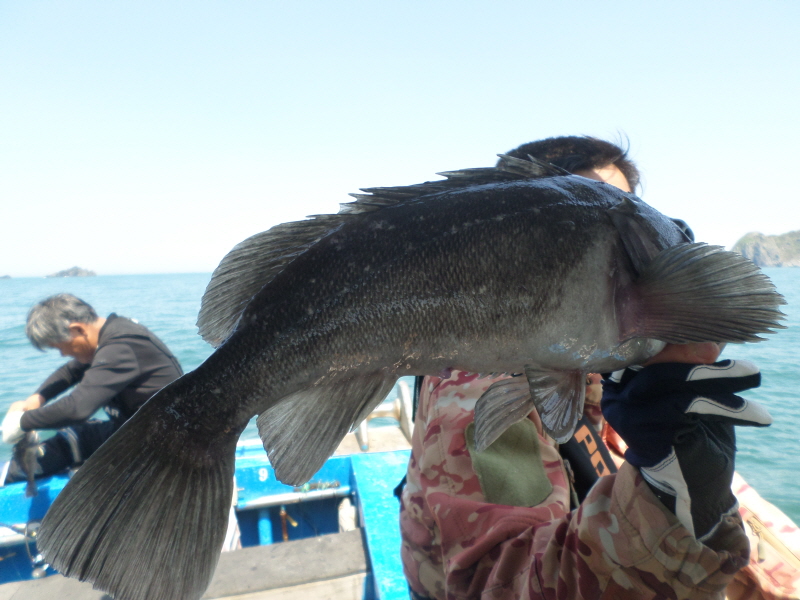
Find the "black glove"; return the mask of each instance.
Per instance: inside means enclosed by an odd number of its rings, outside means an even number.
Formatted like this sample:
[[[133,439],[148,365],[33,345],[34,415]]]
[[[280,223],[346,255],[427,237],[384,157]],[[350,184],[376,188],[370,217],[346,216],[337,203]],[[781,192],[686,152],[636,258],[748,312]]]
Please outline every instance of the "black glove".
[[[738,506],[730,488],[734,469],[735,443],[734,425],[765,426],[772,422],[771,415],[761,406],[733,394],[760,385],[760,374],[756,366],[746,361],[725,360],[709,365],[662,363],[617,372],[605,381],[602,408],[605,418],[628,445],[625,459],[637,467],[658,497],[700,541],[710,538],[724,517],[736,511]]]

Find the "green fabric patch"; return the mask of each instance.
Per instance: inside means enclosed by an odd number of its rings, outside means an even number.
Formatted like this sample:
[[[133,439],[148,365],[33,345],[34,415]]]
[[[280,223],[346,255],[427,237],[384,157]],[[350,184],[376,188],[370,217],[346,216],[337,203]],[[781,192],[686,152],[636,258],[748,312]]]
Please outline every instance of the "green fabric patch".
[[[468,449],[484,495],[487,502],[511,506],[531,507],[540,504],[552,491],[552,484],[546,476],[539,449],[538,434],[533,422],[525,418],[508,428],[498,439],[482,452],[476,452],[474,442],[474,423],[470,423],[465,432]]]

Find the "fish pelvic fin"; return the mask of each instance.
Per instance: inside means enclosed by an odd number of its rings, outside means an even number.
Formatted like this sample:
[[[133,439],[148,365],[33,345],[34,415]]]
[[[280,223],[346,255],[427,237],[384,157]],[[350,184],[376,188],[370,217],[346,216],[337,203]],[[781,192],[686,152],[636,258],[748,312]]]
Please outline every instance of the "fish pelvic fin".
[[[580,371],[554,371],[528,366],[525,371],[525,376],[519,375],[496,382],[490,386],[477,402],[475,409],[475,447],[479,452],[485,450],[507,429],[535,409],[539,414],[544,431],[560,444],[569,440],[583,411],[585,392],[585,374]]]
[[[527,379],[521,375],[517,375],[493,383],[476,402],[475,409],[475,424],[474,435],[475,447],[478,452],[482,452],[487,448],[512,425],[527,416],[535,407]]]
[[[308,481],[321,467],[349,431],[360,423],[387,395],[396,381],[396,376],[383,372],[357,376],[307,388],[283,398],[278,403],[259,415],[257,422],[260,435],[278,480],[290,485],[300,485]]]
[[[95,588],[108,592],[117,600],[197,600],[211,581],[225,535],[232,498],[235,447],[239,432],[227,433],[217,440],[198,439],[186,431],[169,427],[161,409],[151,401],[143,407],[80,468],[50,507],[38,532],[37,544],[48,562],[64,575],[93,583]]]
[[[622,341],[636,337],[652,338],[669,343],[716,342],[750,342],[764,340],[757,334],[770,333],[786,327],[778,322],[786,317],[777,307],[787,303],[767,276],[755,265],[740,254],[702,243],[676,245],[659,253],[643,271],[640,278],[632,285],[631,295],[616,304]]]
[[[586,387],[585,373],[581,371],[553,371],[531,366],[527,366],[525,372],[533,400],[542,422],[543,428],[557,443],[566,443],[572,436],[578,421],[583,413]]]

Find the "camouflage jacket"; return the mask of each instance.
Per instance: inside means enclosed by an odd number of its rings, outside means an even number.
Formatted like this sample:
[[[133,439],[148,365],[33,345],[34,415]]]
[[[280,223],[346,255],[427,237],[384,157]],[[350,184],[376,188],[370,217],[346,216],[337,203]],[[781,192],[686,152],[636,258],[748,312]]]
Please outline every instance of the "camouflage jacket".
[[[698,542],[656,498],[634,468],[624,463],[617,474],[601,478],[576,510],[570,512],[570,488],[563,461],[553,440],[544,434],[537,414],[529,415],[539,458],[534,461],[511,461],[521,472],[491,473],[491,465],[474,465],[467,445],[475,402],[494,380],[454,370],[448,379],[426,378],[420,396],[406,486],[401,499],[402,560],[411,589],[422,598],[575,599],[723,598],[724,590],[742,564],[741,558],[723,549],[717,552]],[[488,502],[481,483],[491,480],[494,487],[503,487],[502,479],[531,479],[526,471],[532,462],[542,463],[534,469],[537,478],[546,480],[531,497],[540,496],[534,503],[514,506]],[[743,536],[741,521],[731,518],[724,533],[732,538]]]

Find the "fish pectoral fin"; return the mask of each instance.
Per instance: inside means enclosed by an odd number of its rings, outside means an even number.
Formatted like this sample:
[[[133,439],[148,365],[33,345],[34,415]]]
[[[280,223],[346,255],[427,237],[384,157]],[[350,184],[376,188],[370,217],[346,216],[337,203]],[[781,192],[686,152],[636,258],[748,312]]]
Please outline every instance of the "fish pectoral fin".
[[[257,422],[259,433],[278,479],[288,485],[300,485],[306,482],[319,470],[351,428],[361,422],[387,395],[396,381],[396,377],[383,372],[356,376],[308,388],[285,397],[258,417]]]
[[[570,439],[573,434],[578,421],[583,412],[585,393],[585,373],[578,371],[554,371],[541,369],[531,366],[527,366],[525,372],[531,396],[534,404],[541,419],[544,430],[559,443],[564,443]]]
[[[763,340],[757,334],[772,333],[772,329],[786,328],[778,322],[786,317],[777,307],[786,303],[767,276],[749,260],[737,253],[701,243],[686,244],[672,246],[658,254],[644,270],[632,287],[631,302],[621,303],[617,308],[621,342],[636,337],[652,338],[669,343],[716,342],[746,342]]]
[[[480,453],[487,448],[512,425],[524,418],[535,408],[528,383],[525,377],[520,375],[494,382],[478,400],[475,406],[475,424],[474,435],[475,447]]]

